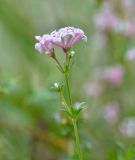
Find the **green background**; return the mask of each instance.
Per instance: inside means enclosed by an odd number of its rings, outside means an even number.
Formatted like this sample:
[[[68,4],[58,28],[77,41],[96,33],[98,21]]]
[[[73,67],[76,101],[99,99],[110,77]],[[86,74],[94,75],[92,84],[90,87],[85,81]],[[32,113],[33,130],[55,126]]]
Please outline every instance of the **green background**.
[[[84,31],[88,38],[88,42],[79,41],[73,48],[75,52],[75,63],[72,71],[71,82],[72,97],[74,102],[86,101],[86,108],[81,115],[78,122],[82,148],[84,153],[85,160],[133,160],[134,148],[134,137],[128,137],[120,132],[119,127],[122,121],[126,118],[135,116],[135,99],[134,80],[135,76],[134,67],[134,63],[129,63],[130,71],[123,59],[125,53],[127,49],[134,46],[134,38],[129,38],[110,32],[108,41],[104,45],[103,38],[100,39],[100,31],[96,29],[93,20],[95,14],[99,9],[104,1],[100,0],[21,0],[0,0],[0,160],[78,160],[74,154],[74,138],[73,129],[71,124],[61,110],[61,105],[58,96],[49,89],[54,82],[63,82],[63,77],[59,72],[54,61],[49,57],[44,54],[39,54],[34,50],[35,41],[35,35],[40,35],[49,33],[56,29],[67,26],[79,27]],[[103,93],[99,96],[93,97],[87,95],[84,90],[84,85],[91,81],[95,72],[98,70],[116,64],[121,64],[124,68],[124,78],[122,83],[119,87],[107,86]],[[110,125],[103,117],[102,113],[104,106],[113,101],[117,101],[120,107],[118,122]],[[61,50],[56,48],[57,54],[61,57],[63,54]]]

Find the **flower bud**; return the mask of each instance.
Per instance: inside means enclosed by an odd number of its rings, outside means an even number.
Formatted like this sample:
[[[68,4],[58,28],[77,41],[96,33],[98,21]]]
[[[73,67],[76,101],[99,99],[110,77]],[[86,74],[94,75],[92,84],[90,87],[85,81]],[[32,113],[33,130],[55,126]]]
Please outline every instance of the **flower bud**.
[[[56,92],[61,92],[63,85],[61,85],[55,82],[51,88]]]
[[[75,53],[76,52],[72,50],[70,53],[70,56],[73,57]]]

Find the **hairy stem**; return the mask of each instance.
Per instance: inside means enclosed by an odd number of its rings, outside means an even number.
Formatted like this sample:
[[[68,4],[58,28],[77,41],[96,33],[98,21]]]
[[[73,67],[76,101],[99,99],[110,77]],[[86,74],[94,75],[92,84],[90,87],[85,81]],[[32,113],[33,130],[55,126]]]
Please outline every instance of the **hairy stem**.
[[[64,73],[64,70],[62,66],[56,57],[54,59],[60,68],[63,73]]]

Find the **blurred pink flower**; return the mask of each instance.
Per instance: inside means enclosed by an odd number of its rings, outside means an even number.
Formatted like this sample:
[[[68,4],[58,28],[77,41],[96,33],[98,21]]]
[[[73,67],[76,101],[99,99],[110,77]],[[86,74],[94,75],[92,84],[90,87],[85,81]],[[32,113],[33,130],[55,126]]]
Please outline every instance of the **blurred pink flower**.
[[[119,128],[120,130],[120,132],[130,138],[131,138],[135,137],[135,118],[131,117],[129,118],[127,118],[123,120],[123,123],[122,121]]]
[[[94,16],[94,20],[95,24],[100,30],[111,29],[115,30],[115,27],[116,29],[119,22],[119,18],[113,13],[111,5],[109,3],[105,3],[103,6],[103,7],[99,13],[98,13]]]
[[[42,52],[44,52],[50,56],[51,56],[53,52],[52,43],[52,36],[51,36],[48,34],[44,35],[42,37],[40,36],[35,36],[35,39],[39,41],[39,42],[35,44],[35,49],[41,53]]]
[[[120,19],[119,20],[116,27],[114,29],[115,32],[120,34],[124,36],[131,37],[135,36],[135,22],[131,20],[132,21]]]
[[[118,65],[110,67],[106,68],[103,72],[103,76],[102,74],[103,78],[103,80],[104,80],[113,85],[117,85],[121,84],[121,83],[123,79],[123,69],[121,65]]]
[[[108,30],[108,29],[114,32],[119,33],[125,36],[131,36],[129,37],[135,36],[135,22],[131,19],[123,19],[119,16],[116,15],[113,10],[113,3],[109,2],[105,2],[102,7],[100,11],[94,16],[94,20],[95,24],[98,28],[100,30]],[[133,0],[122,0],[122,5],[125,9],[127,12],[125,13],[130,15],[127,17],[132,17],[132,13],[131,12],[134,8]]]
[[[128,60],[132,60],[130,61],[135,60],[135,48],[131,48],[133,49],[128,50],[126,54],[126,59]]]
[[[104,107],[103,112],[103,116],[109,123],[113,123],[117,122],[117,121],[119,117],[119,107],[118,103],[114,102],[111,103]]]
[[[87,38],[83,31],[81,29],[72,27],[64,27],[66,28],[62,28],[57,31],[53,31],[51,34],[51,35],[53,38],[52,40],[53,44],[54,44],[59,47],[65,50],[65,51],[71,47],[73,45],[79,40],[82,39],[86,41],[87,41]]]
[[[133,1],[135,0],[121,0],[123,6],[126,11],[126,12],[130,12],[133,11],[134,7],[134,2]]]
[[[90,82],[86,83],[83,87],[84,91],[87,96],[99,96],[102,92],[104,87],[102,87],[104,86],[99,83],[101,82],[96,81],[94,82]]]
[[[126,22],[125,29],[123,33],[124,35],[129,36],[135,36],[135,22],[133,21],[129,22]]]

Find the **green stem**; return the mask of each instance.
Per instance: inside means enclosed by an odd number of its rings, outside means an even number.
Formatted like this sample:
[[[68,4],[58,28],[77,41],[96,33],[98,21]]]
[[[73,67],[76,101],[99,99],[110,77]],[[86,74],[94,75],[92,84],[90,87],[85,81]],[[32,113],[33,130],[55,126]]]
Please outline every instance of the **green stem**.
[[[70,114],[71,112],[71,111],[68,105],[67,104],[67,103],[62,93],[63,92],[60,92],[60,96],[62,101],[63,102],[66,109]]]
[[[57,63],[63,73],[64,73],[64,70],[62,66],[56,57],[54,59]]]
[[[76,120],[72,120],[74,129],[75,136],[76,142],[76,146],[78,154],[80,160],[83,160],[83,158],[81,150],[79,137],[77,125]]]
[[[66,108],[69,112],[70,113],[72,114],[70,115],[74,115],[74,109],[73,111],[72,101],[70,89],[69,80],[69,71],[70,59],[66,53],[66,67],[64,70],[63,68],[55,56],[55,59],[56,61],[62,71],[63,74],[65,78],[65,83],[67,91],[68,101],[69,99],[69,103],[68,105],[65,99],[65,98],[61,92],[60,95],[63,101]],[[83,160],[83,158],[80,145],[79,136],[77,126],[76,120],[73,116],[72,118],[72,122],[74,130],[75,137],[76,147],[79,159],[79,160]]]
[[[83,158],[80,145],[79,136],[77,126],[76,119],[72,119],[72,121],[74,129],[75,138],[77,151],[79,158],[79,160],[83,160]],[[67,89],[67,92],[69,100],[70,108],[72,112],[73,110],[72,105],[72,101],[71,96],[69,82],[68,75],[69,74],[65,73],[65,81]]]
[[[68,77],[68,73],[65,73],[65,81],[67,89],[67,93],[69,101],[70,109],[72,106],[72,100],[70,90],[69,82]]]

